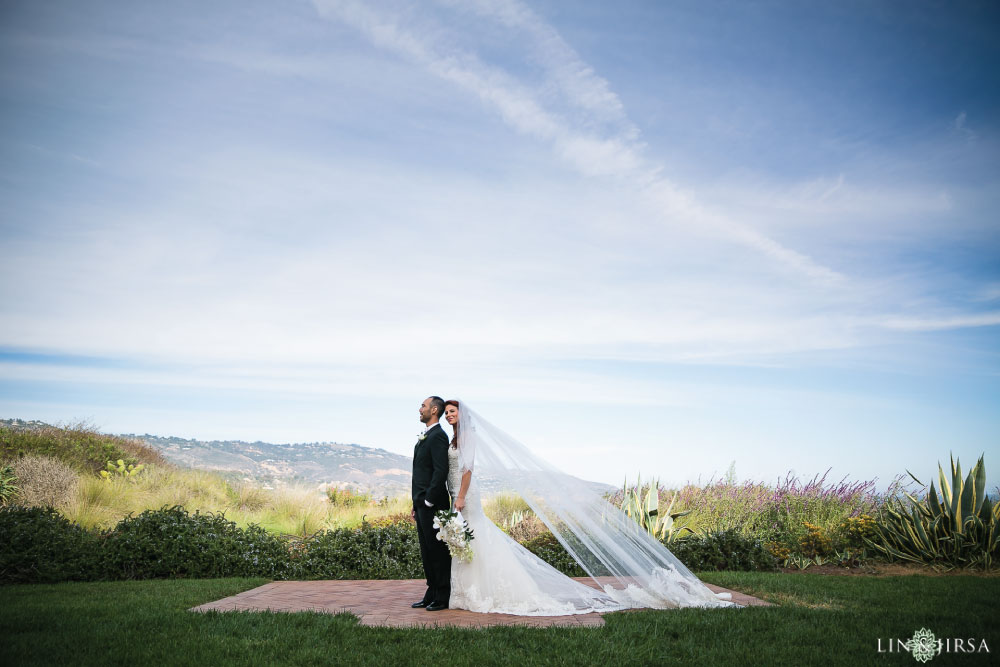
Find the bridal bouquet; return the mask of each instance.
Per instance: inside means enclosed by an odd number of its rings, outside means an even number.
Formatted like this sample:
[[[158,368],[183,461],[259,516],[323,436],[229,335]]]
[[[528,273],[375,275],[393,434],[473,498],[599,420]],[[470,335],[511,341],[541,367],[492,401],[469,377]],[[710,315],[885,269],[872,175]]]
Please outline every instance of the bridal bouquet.
[[[467,523],[460,513],[453,510],[440,510],[435,515],[433,526],[438,530],[436,538],[446,543],[452,557],[470,563],[474,555],[470,543],[474,538],[473,531],[469,528]]]

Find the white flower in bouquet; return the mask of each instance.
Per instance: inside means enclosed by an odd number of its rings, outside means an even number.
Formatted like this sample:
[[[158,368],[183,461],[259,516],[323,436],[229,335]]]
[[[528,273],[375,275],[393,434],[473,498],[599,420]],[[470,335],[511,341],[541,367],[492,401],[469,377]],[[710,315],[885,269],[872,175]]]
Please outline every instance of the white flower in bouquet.
[[[452,557],[470,563],[474,555],[470,544],[474,537],[473,531],[469,527],[461,513],[453,510],[440,510],[435,514],[433,525],[437,530],[436,538],[446,543]]]

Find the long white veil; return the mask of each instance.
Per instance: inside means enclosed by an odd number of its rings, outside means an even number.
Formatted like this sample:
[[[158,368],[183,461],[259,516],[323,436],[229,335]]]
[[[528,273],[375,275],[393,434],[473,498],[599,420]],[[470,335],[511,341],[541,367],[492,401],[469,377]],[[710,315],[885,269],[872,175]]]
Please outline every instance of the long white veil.
[[[660,542],[603,497],[603,493],[592,484],[562,472],[532,452],[528,447],[486,420],[459,399],[458,445],[460,466],[464,470],[473,470],[472,485],[486,483],[494,490],[503,490],[519,494],[579,565],[622,607],[656,608],[729,606],[728,594],[715,595]]]

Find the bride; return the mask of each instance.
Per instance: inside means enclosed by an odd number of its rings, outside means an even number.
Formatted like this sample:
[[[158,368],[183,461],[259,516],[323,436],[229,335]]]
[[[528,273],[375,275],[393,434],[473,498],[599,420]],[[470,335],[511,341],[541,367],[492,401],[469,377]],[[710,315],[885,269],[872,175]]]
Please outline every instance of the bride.
[[[472,562],[452,558],[450,607],[482,612],[546,616],[604,612],[632,608],[658,608],[734,606],[725,594],[714,594],[653,537],[620,510],[609,503],[593,485],[563,473],[533,454],[528,448],[482,418],[463,401],[446,400],[444,418],[455,430],[448,453],[449,463],[448,485],[455,504],[474,532]],[[480,482],[520,495],[600,589],[569,578],[527,550],[492,523],[482,510]]]

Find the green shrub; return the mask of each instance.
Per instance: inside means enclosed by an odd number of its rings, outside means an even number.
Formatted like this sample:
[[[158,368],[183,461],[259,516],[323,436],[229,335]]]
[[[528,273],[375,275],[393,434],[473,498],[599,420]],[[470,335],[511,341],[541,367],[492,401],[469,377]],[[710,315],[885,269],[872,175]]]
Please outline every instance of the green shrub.
[[[260,576],[281,578],[290,570],[290,559],[286,541],[254,524],[243,530],[220,514],[196,512],[192,515],[180,506],[155,510],[147,510],[136,517],[126,517],[104,536],[103,557],[109,578],[143,579],[165,577],[203,577]]]
[[[299,543],[294,552],[295,576],[310,579],[406,579],[423,577],[418,538],[415,526],[411,523],[398,522],[376,527],[364,522],[360,528],[342,528],[318,532]]]
[[[523,546],[556,569],[571,577],[580,577],[587,576],[585,572],[566,550],[551,532],[545,532],[525,542]],[[473,540],[473,549],[476,544]]]
[[[243,530],[220,514],[189,513],[178,505],[127,517],[106,533],[91,532],[74,525],[50,508],[5,507],[0,515],[0,583],[94,579],[142,579],[168,577],[204,578],[242,576],[319,579],[409,579],[423,576],[416,530],[411,522],[397,522],[382,526],[363,524],[361,528],[322,531],[300,541],[276,536],[253,524]]]
[[[335,487],[329,487],[327,490],[327,497],[332,505],[347,507],[352,507],[372,504],[372,500],[371,495],[367,493],[353,492],[349,489],[342,489]]]
[[[760,540],[745,536],[733,529],[696,535],[669,542],[668,548],[683,564],[693,571],[727,570],[732,571],[776,571],[778,562]],[[586,572],[573,559],[551,532],[546,532],[523,544],[537,556],[568,576],[579,577],[586,576]]]
[[[672,542],[669,547],[673,554],[692,571],[773,571],[777,569],[777,560],[761,540],[746,536],[733,529],[698,534]]]
[[[415,522],[408,511],[377,517],[370,520],[364,519],[363,524],[366,523],[370,526],[378,528],[397,524],[401,524],[406,526],[415,527]]]
[[[848,517],[839,527],[839,534],[846,547],[853,548],[862,548],[866,545],[866,541],[876,538],[877,532],[876,520],[870,514],[862,514],[856,517]]]
[[[100,541],[98,536],[67,520],[51,508],[9,506],[0,508],[0,583],[27,583],[93,579],[99,575],[100,551]]]
[[[1000,507],[987,497],[984,457],[982,455],[963,481],[960,464],[952,458],[950,482],[939,463],[940,496],[932,481],[928,495],[922,500],[906,492],[907,503],[896,496],[879,509],[875,526],[876,537],[866,539],[866,544],[888,559],[929,564],[936,568],[994,568],[1000,560]]]
[[[63,518],[52,509],[3,508],[0,517],[0,582],[88,579],[139,579],[169,577],[206,577],[259,576],[280,579],[417,579],[423,576],[418,539],[414,525],[405,517],[379,525],[363,523],[361,527],[321,531],[302,539],[290,539],[272,534],[255,525],[242,529],[221,514],[189,512],[178,505],[127,517],[106,533],[89,532]],[[730,530],[691,537],[670,544],[675,555],[692,570],[774,570],[775,561],[760,542]],[[568,576],[586,576],[584,571],[550,532],[545,532],[524,543],[525,548]]]
[[[19,490],[17,483],[17,477],[12,467],[5,465],[0,467],[0,506],[8,504],[16,495]]]
[[[806,521],[821,527],[830,537],[837,537],[844,519],[866,513],[872,514],[886,495],[891,495],[903,488],[898,479],[889,484],[885,494],[876,493],[874,481],[851,482],[845,478],[837,482],[827,482],[826,474],[803,481],[790,473],[775,485],[751,481],[737,482],[732,467],[726,478],[702,485],[688,484],[675,490],[659,488],[657,499],[645,497],[646,488],[626,487],[607,497],[611,503],[628,511],[630,495],[642,494],[639,499],[649,510],[656,501],[658,514],[690,512],[683,517],[682,525],[696,532],[734,529],[745,535],[797,549],[797,542],[802,533],[802,524]]]
[[[832,541],[821,527],[804,521],[805,534],[800,537],[798,541],[798,548],[797,553],[807,558],[825,557],[834,552]]]

